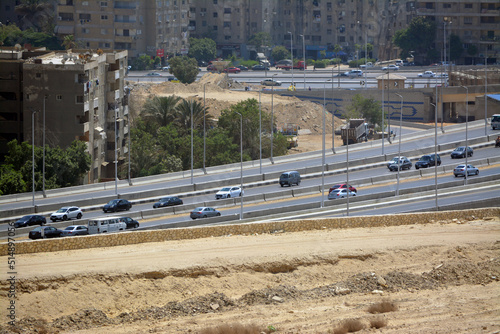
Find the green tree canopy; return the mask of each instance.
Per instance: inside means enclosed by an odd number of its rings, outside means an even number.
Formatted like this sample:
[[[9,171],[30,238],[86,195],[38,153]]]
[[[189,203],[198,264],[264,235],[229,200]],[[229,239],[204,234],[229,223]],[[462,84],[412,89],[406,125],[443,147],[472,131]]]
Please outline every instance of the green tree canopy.
[[[415,51],[416,54],[425,55],[432,47],[435,41],[436,31],[436,23],[421,16],[419,16],[412,20],[407,28],[396,31],[392,41],[402,50],[401,57],[405,58],[410,56],[410,51]]]
[[[450,39],[450,59],[455,61],[461,57],[464,51],[463,44],[459,36],[454,34],[451,34]]]
[[[265,32],[260,32],[255,34],[249,39],[248,44],[254,46],[258,52],[262,52],[262,51],[265,47],[269,47],[271,44],[271,36],[269,33]]]
[[[154,62],[149,55],[142,55],[131,60],[130,64],[134,70],[149,70],[154,68]]]
[[[290,53],[284,46],[277,46],[273,48],[271,54],[272,59],[277,62],[284,59],[290,59],[291,54]]]
[[[169,60],[170,68],[169,72],[172,74],[183,83],[189,84],[195,81],[199,70],[197,62],[195,58],[190,58],[185,56],[183,57],[174,57]]]
[[[44,31],[49,33],[51,25],[50,22],[53,17],[52,11],[54,6],[47,0],[21,0],[20,4],[15,7],[15,11],[20,17],[21,26],[24,30],[32,28],[34,30],[38,32]]]
[[[156,96],[151,99],[147,100],[144,106],[143,112],[145,117],[152,117],[154,121],[158,127],[166,126],[175,120],[177,116],[177,105],[181,98],[174,95],[170,95],[172,96],[160,97]]]
[[[345,113],[345,117],[349,119],[360,118],[364,118],[368,122],[372,124],[382,124],[382,111],[380,103],[372,98],[366,98],[359,94],[354,95],[352,100],[352,104],[347,107],[347,113]]]
[[[194,38],[190,38],[189,41],[190,46],[188,54],[189,57],[194,58],[198,61],[204,61],[208,62],[216,58],[216,44],[214,40],[209,38],[204,38],[200,39]]]

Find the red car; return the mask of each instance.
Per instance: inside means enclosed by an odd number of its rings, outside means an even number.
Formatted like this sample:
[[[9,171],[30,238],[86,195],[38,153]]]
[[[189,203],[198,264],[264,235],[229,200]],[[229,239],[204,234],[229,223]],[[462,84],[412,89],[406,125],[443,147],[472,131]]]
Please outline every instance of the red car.
[[[242,70],[236,67],[230,67],[223,70],[225,71],[223,72],[228,73],[240,73],[241,71]]]
[[[333,192],[331,191],[342,188],[343,189],[347,188],[347,184],[335,184],[337,185],[333,185],[329,190],[329,192]],[[350,185],[349,186],[350,191],[355,193],[357,192],[356,188]]]

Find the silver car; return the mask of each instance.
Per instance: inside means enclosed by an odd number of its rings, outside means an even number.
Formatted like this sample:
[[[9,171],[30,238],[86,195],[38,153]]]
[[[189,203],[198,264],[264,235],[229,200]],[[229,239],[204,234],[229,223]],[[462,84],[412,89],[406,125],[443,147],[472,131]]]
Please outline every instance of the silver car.
[[[190,218],[194,219],[201,218],[220,216],[221,214],[219,211],[213,208],[209,207],[197,207],[191,212],[190,213]]]
[[[466,165],[465,164],[461,164],[456,167],[455,167],[453,172],[455,177],[461,176],[465,177],[465,167]],[[472,175],[478,175],[479,173],[479,169],[469,164],[470,165],[467,165],[467,176]]]
[[[215,197],[217,200],[219,199],[235,197],[241,197],[244,193],[240,186],[233,186],[231,187],[224,187],[219,191],[216,193]]]
[[[88,235],[88,229],[86,226],[82,225],[73,225],[66,227],[62,232],[62,236],[71,236],[84,235]]]
[[[71,207],[63,207],[50,215],[50,219],[54,222],[58,220],[64,221],[70,219],[78,219],[82,218],[82,212],[79,207],[73,206]]]
[[[347,189],[345,188],[340,188],[338,189],[332,190],[328,195],[328,199],[346,198],[347,196],[352,197],[356,196],[356,192],[351,191],[350,190],[348,195],[347,193]]]

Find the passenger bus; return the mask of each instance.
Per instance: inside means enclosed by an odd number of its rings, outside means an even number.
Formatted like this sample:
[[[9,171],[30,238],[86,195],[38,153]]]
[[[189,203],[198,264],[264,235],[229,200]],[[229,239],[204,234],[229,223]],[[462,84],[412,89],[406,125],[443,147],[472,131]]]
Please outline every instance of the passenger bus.
[[[126,229],[126,223],[120,221],[118,217],[108,217],[104,218],[93,219],[88,221],[88,234],[96,234],[121,231]]]

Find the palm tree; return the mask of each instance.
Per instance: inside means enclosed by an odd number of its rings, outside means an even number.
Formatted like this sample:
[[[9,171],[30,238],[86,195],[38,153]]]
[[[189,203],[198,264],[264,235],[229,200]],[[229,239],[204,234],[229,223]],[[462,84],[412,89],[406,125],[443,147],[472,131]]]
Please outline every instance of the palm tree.
[[[183,100],[177,107],[178,112],[177,117],[175,121],[181,127],[186,130],[190,130],[191,126],[191,107],[192,105],[193,121],[193,127],[198,129],[203,130],[204,122],[204,113],[205,115],[205,127],[208,128],[214,126],[215,122],[214,118],[207,112],[208,109],[204,108],[202,104],[196,101],[189,100]]]
[[[73,35],[66,35],[62,43],[63,46],[66,50],[75,48],[77,45],[76,41],[75,40]]]
[[[42,30],[41,27],[50,21],[51,15],[50,11],[53,7],[51,3],[46,0],[22,0],[20,4],[15,7],[15,12],[22,16],[20,20],[20,25],[23,30],[29,28],[33,28],[39,32]]]
[[[160,127],[166,126],[177,118],[177,111],[176,107],[178,103],[181,98],[173,95],[172,96],[162,97],[157,97],[157,96],[152,99],[147,101],[144,107],[144,111],[148,116],[152,117]]]

